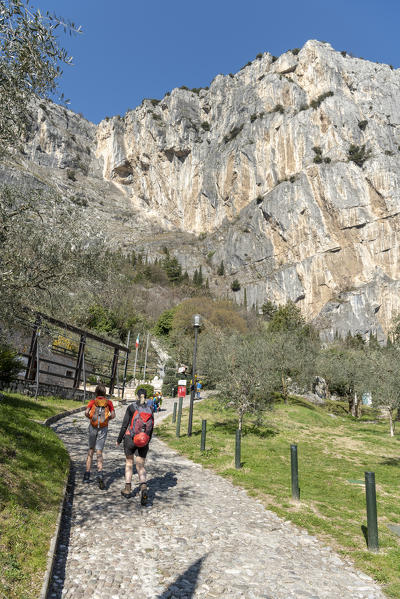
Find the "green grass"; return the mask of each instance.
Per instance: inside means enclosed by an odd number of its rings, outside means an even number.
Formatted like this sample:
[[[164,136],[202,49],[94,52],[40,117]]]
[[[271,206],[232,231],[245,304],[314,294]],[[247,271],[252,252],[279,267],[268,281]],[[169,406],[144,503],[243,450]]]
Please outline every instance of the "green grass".
[[[63,487],[68,469],[68,455],[63,445],[51,429],[45,427],[38,422],[67,409],[79,407],[81,403],[54,398],[40,398],[36,400],[20,395],[6,393],[0,404],[0,597],[10,599],[34,599],[39,595],[47,562],[47,555],[50,541],[54,533]]]
[[[389,438],[387,421],[367,422],[365,418],[373,418],[377,415],[370,410],[361,422],[345,415],[330,414],[325,410],[303,400],[293,398],[288,405],[280,403],[264,413],[260,424],[250,417],[245,420],[242,439],[242,469],[236,470],[234,464],[234,440],[237,421],[233,412],[222,408],[218,402],[211,399],[194,405],[193,437],[187,438],[187,410],[183,413],[181,430],[184,434],[178,440],[175,435],[175,427],[170,418],[159,427],[158,436],[190,459],[214,470],[247,490],[249,494],[260,498],[266,507],[316,536],[353,561],[358,568],[375,578],[389,597],[400,597],[400,539],[386,527],[388,523],[400,524],[399,482],[400,468],[400,437]],[[380,551],[376,554],[368,552],[362,528],[366,526],[365,489],[363,484],[351,484],[349,480],[364,480],[364,471],[374,471],[377,485],[378,519]],[[298,447],[301,499],[299,503],[292,501],[290,485],[290,446],[294,442]],[[207,419],[206,451],[202,454],[200,450],[201,421]]]

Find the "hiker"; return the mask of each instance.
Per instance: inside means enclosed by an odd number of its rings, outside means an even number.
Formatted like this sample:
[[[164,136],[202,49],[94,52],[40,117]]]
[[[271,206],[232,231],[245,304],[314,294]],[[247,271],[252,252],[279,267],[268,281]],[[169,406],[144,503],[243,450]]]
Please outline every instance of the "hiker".
[[[95,392],[96,398],[89,402],[85,411],[85,416],[90,420],[89,427],[89,434],[88,443],[89,447],[86,462],[86,470],[83,479],[84,482],[90,482],[90,472],[94,451],[96,448],[97,458],[97,478],[100,489],[104,490],[103,471],[103,456],[102,454],[108,431],[108,426],[109,420],[115,419],[115,411],[112,401],[106,398],[106,387],[103,385],[97,385]]]
[[[146,398],[146,389],[139,388],[137,392],[138,398],[137,403],[133,403],[127,408],[116,444],[118,447],[124,439],[124,449],[126,458],[125,471],[125,487],[121,490],[121,494],[128,499],[131,495],[131,486],[134,456],[140,485],[140,497],[141,505],[147,505],[148,490],[146,480],[145,461],[149,448],[149,444],[152,436],[154,423],[153,408],[147,405]]]
[[[202,386],[201,381],[198,381],[196,385],[196,399],[201,399],[200,394],[200,393]]]

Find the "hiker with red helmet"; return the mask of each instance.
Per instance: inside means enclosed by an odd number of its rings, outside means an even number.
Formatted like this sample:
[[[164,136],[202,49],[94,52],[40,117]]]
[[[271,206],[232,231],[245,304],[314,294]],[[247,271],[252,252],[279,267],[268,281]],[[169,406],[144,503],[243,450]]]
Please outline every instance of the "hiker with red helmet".
[[[146,479],[145,461],[149,448],[149,444],[152,436],[154,424],[153,410],[152,406],[147,405],[146,398],[146,390],[141,388],[137,390],[138,399],[137,403],[133,403],[127,408],[116,444],[118,447],[124,439],[124,449],[126,458],[125,471],[125,487],[121,490],[121,494],[128,499],[131,495],[131,487],[134,457],[140,485],[140,499],[142,505],[146,505],[148,494]]]
[[[108,426],[109,420],[115,419],[115,411],[112,401],[106,398],[106,387],[103,385],[97,385],[95,392],[96,398],[89,402],[85,411],[85,416],[90,420],[89,427],[89,447],[86,462],[86,469],[83,480],[85,482],[90,482],[90,472],[94,451],[96,448],[97,458],[97,478],[100,489],[104,490],[103,472],[103,456],[102,454],[106,439],[108,430]]]

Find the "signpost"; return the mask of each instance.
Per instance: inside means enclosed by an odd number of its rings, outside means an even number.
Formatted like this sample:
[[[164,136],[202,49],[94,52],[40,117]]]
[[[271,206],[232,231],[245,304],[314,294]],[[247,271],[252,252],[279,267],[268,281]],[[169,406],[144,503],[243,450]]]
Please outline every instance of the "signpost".
[[[183,397],[181,398],[185,398],[186,396],[186,387],[187,381],[185,380],[179,380],[178,383],[178,398]]]

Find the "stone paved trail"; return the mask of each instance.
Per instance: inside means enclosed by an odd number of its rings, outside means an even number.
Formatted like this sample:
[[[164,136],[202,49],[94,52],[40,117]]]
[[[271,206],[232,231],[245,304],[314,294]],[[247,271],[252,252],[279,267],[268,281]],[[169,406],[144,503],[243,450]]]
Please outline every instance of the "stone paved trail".
[[[120,599],[138,597],[142,599],[192,598],[261,599],[384,599],[383,593],[369,577],[357,572],[334,553],[311,536],[266,510],[261,503],[220,477],[179,455],[154,437],[147,461],[149,484],[149,503],[141,508],[138,495],[127,500],[119,494],[123,484],[124,464],[123,450],[114,446],[125,409],[124,405],[117,409],[117,418],[111,424],[105,452],[105,476],[106,490],[101,491],[93,480],[89,485],[82,483],[87,437],[87,421],[82,414],[70,416],[52,426],[70,451],[75,475],[63,519],[63,526],[49,598],[54,599]],[[172,401],[166,400],[167,411],[155,416],[158,420],[171,411]]]

